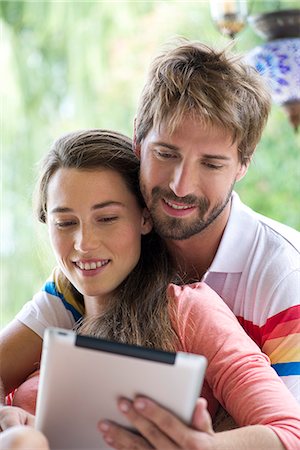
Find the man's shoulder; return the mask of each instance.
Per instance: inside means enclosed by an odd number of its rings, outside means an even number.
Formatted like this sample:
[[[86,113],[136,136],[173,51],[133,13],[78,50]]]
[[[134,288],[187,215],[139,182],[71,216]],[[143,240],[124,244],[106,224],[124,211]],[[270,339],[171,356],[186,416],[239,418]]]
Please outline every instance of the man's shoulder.
[[[292,228],[259,214],[241,202],[237,194],[233,193],[229,218],[216,254],[211,266],[210,270],[214,272],[233,273],[243,273],[250,263],[258,269],[271,259],[273,262],[278,259],[277,263],[282,270],[285,267],[299,267],[300,249],[300,233]]]
[[[265,241],[266,245],[272,244],[285,246],[292,249],[293,248],[298,252],[300,252],[300,232],[289,226],[263,215],[255,211],[243,203],[235,193],[233,200],[234,207],[232,209],[232,219],[238,222],[242,220],[244,227],[247,223],[251,224],[251,229],[256,229],[256,235],[260,234],[260,239]]]
[[[286,225],[275,220],[262,215],[258,213],[256,213],[258,219],[262,226],[271,232],[276,233],[277,236],[282,238],[296,248],[299,253],[300,249],[300,233],[295,229]]]

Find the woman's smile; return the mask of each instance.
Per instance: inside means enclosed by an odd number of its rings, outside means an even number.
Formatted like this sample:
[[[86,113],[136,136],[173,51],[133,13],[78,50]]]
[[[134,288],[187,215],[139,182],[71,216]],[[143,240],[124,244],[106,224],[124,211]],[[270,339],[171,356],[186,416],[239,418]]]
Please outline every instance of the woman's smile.
[[[74,264],[75,265],[77,269],[81,271],[83,276],[93,276],[98,274],[101,273],[104,268],[110,263],[109,259],[94,259],[90,260],[83,260],[75,261]]]

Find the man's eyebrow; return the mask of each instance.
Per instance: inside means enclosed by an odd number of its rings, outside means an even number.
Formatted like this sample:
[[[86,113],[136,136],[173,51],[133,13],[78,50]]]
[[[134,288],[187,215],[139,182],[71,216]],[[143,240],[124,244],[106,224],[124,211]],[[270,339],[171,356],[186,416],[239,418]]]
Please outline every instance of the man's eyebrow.
[[[204,154],[203,157],[203,159],[215,159],[226,160],[230,160],[230,157],[224,155],[212,154]]]
[[[93,205],[91,209],[94,210],[101,209],[110,206],[119,206],[123,207],[125,205],[121,202],[113,201],[105,201],[107,202],[98,203],[94,205]],[[58,213],[72,213],[74,210],[72,208],[64,207],[54,207],[50,212],[51,214]]]
[[[160,141],[156,141],[152,142],[152,145],[161,146],[161,147],[165,147],[171,150],[179,151],[179,148],[177,146],[167,143]]]

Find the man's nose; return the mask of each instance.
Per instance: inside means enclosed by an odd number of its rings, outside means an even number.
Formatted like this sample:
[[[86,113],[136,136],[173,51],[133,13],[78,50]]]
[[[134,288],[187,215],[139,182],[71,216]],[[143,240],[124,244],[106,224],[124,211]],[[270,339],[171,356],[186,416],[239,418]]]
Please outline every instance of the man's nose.
[[[186,164],[182,163],[176,167],[173,172],[172,177],[169,184],[170,189],[172,190],[177,197],[184,197],[191,194],[195,194],[198,183],[198,177],[194,166],[193,168],[191,164]]]

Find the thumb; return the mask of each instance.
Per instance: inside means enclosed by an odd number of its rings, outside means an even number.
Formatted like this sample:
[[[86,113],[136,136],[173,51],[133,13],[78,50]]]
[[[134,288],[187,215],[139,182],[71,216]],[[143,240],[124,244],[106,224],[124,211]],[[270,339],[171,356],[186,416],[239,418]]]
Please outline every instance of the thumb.
[[[214,433],[212,425],[212,420],[210,415],[207,409],[207,402],[205,398],[200,397],[197,401],[193,415],[192,421],[192,425],[196,430],[212,434]]]

